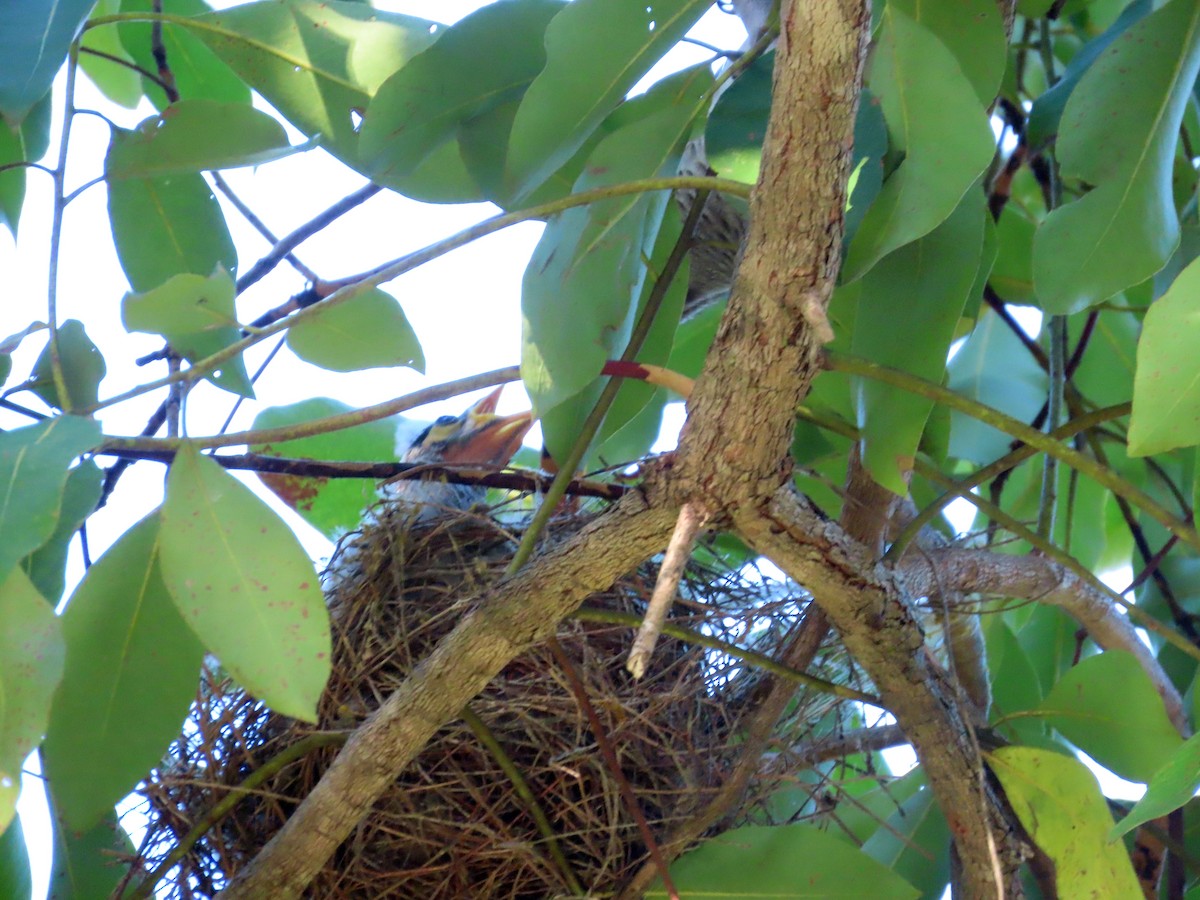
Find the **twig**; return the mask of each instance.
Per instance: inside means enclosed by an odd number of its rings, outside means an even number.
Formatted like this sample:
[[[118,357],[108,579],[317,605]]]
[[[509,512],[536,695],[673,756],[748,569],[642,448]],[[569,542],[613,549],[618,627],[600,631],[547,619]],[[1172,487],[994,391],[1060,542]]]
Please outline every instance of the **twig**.
[[[522,567],[532,554],[539,536],[543,532],[563,495],[567,484],[575,472],[615,398],[621,384],[611,377],[580,429],[580,433],[566,459],[559,462],[559,472],[531,521],[506,571],[510,575]],[[679,236],[660,273],[635,324],[620,361],[626,363],[634,361],[652,325],[670,284],[677,274],[693,242],[693,234],[708,196],[708,186],[703,186],[698,189]]]
[[[258,281],[275,268],[281,260],[287,259],[292,262],[291,252],[295,247],[326,227],[341,216],[355,208],[382,190],[381,186],[369,184],[338,201],[306,223],[279,240],[270,239],[274,244],[271,250],[237,280],[236,289],[239,294]],[[312,276],[308,276],[314,281],[319,280]]]
[[[673,602],[697,536],[709,516],[695,501],[684,504],[680,509],[676,525],[666,550],[644,618],[631,647],[626,667],[635,680],[643,677],[668,612]]]
[[[344,744],[349,736],[344,733],[325,732],[311,734],[288,747],[264,763],[236,786],[231,786],[228,794],[215,804],[176,845],[159,866],[145,878],[129,896],[130,900],[145,900],[153,895],[155,885],[187,854],[197,841],[236,806],[244,796],[296,760],[319,748]]]
[[[462,712],[462,718],[506,776],[533,819],[538,830],[545,840],[549,855],[570,889],[575,895],[582,896],[587,893],[575,874],[559,843],[554,829],[525,778],[487,725],[468,705]]]
[[[634,792],[621,767],[610,737],[589,698],[573,662],[566,654],[556,637],[551,636],[546,643],[556,661],[562,670],[578,704],[588,720],[598,747],[617,786],[629,814],[634,819],[650,857],[651,863],[656,869],[670,900],[679,900],[679,896],[670,877],[668,864],[651,830]]]
[[[280,242],[266,225],[233,190],[219,171],[212,171],[210,174],[215,185],[221,192],[247,221],[254,228],[270,243],[277,247]],[[314,282],[318,280],[316,273],[305,265],[291,252],[284,253],[282,258],[291,264],[296,271],[310,281]]]

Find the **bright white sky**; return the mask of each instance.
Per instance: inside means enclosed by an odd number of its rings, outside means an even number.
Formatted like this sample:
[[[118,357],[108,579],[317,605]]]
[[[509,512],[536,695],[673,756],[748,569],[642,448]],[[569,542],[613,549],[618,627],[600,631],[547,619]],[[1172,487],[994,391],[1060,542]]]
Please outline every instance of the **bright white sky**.
[[[348,374],[332,373],[299,361],[285,347],[256,385],[258,402],[244,403],[231,428],[247,429],[260,408],[326,395],[360,407],[383,401],[419,388],[519,362],[521,276],[542,226],[526,223],[471,244],[384,286],[400,301],[423,345],[427,364],[424,376],[409,369],[380,369]],[[80,318],[110,367],[100,390],[102,399],[166,374],[161,362],[139,370],[131,361],[162,346],[154,336],[125,333],[120,320],[120,299],[129,288],[117,260],[108,229],[105,188],[100,184],[89,188],[66,209],[59,281],[59,319]],[[296,256],[325,279],[361,272],[468,227],[497,212],[490,204],[440,206],[416,203],[385,190],[297,249]],[[365,180],[319,150],[251,169],[223,173],[234,191],[280,237],[365,184]],[[46,290],[52,187],[45,173],[30,171],[18,243],[0,229],[0,338],[46,319]],[[88,521],[93,559],[161,501],[164,467],[149,462],[129,469],[110,503]],[[101,174],[109,125],[96,116],[80,115],[74,119],[67,182],[68,192]],[[34,899],[46,896],[49,869],[48,824],[39,782],[26,777],[20,810],[34,861]],[[238,313],[247,322],[305,287],[305,281],[285,263],[239,299]],[[219,429],[236,398],[205,383],[192,391],[186,422],[188,434],[210,434]],[[486,3],[480,0],[377,0],[374,6],[450,24]],[[101,417],[106,434],[137,435],[163,396],[155,393],[104,411]],[[98,111],[121,127],[131,128],[155,112],[146,101],[134,112],[109,103],[83,75],[77,80],[76,107]],[[701,42],[734,49],[745,39],[739,20],[713,8],[690,34]],[[267,251],[269,244],[226,203],[226,214],[244,271]],[[244,480],[281,512],[315,560],[329,555],[330,543],[248,476]],[[648,82],[712,55],[706,50],[685,44],[647,77]],[[14,356],[13,381],[26,376],[45,343],[44,333],[30,338]],[[48,164],[57,158],[63,79],[59,76]],[[519,384],[506,389],[500,412],[528,408]],[[463,411],[467,398],[418,410],[422,418]],[[274,342],[269,340],[247,354],[247,369],[253,374]],[[683,416],[676,404],[669,408],[667,433],[675,434]],[[77,547],[69,565],[69,584],[83,575]],[[29,422],[0,411],[0,426],[15,427]],[[33,395],[19,394],[11,399],[40,409]],[[217,0],[218,9],[237,4],[231,0]],[[288,128],[293,144],[304,138]]]

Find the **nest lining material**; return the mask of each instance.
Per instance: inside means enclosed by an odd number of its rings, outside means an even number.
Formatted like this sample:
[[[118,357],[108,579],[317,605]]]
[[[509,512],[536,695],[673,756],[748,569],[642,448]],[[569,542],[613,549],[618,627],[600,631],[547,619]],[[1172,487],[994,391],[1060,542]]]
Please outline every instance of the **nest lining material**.
[[[386,511],[340,548],[326,575],[334,642],[333,671],[314,726],[277,715],[213,672],[204,677],[188,726],[142,789],[150,830],[138,866],[151,871],[208,810],[267,761],[312,733],[352,730],[386,698],[454,625],[487,584],[501,572],[515,548],[515,536],[490,518],[470,515],[413,530]],[[507,774],[467,725],[460,720],[440,730],[330,861],[309,890],[316,898],[537,898],[578,895]],[[632,633],[626,628],[567,619],[558,634],[619,756],[620,765],[658,842],[711,798],[738,757],[737,719],[755,676],[734,660],[668,636],[661,639],[646,677],[634,684],[623,668]],[[531,788],[575,880],[589,896],[612,895],[647,860],[646,848],[561,667],[539,646],[513,661],[470,705]],[[325,747],[305,754],[247,796],[197,843],[167,877],[170,898],[209,897],[254,857],[321,777],[339,748]],[[772,654],[802,613],[803,599],[761,579],[692,567],[673,621],[718,637]],[[648,563],[584,605],[641,614],[654,584],[656,565]],[[787,747],[829,709],[828,698],[801,692],[776,746]],[[754,784],[737,817],[744,820],[786,775]],[[554,527],[560,535],[581,523],[559,521]]]

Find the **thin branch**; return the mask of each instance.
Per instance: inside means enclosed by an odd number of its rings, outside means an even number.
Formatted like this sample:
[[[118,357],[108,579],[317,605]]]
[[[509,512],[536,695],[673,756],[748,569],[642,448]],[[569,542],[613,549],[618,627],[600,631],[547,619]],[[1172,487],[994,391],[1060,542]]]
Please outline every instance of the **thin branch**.
[[[292,262],[291,250],[382,190],[379,185],[369,184],[338,201],[281,239],[267,238],[275,244],[270,251],[237,279],[236,289],[239,294],[261,279],[276,267],[281,260],[286,259]],[[317,281],[316,277],[309,275],[311,281]]]
[[[997,428],[1023,441],[1038,450],[1053,455],[1116,494],[1124,497],[1148,514],[1168,530],[1195,548],[1200,549],[1200,537],[1192,526],[1178,519],[1157,501],[1109,468],[1014,418],[933,383],[901,371],[848,355],[826,351],[826,361],[830,370],[846,372],[882,381],[924,397]]]
[[[578,193],[517,212],[501,214],[346,282],[339,282],[339,288],[321,302],[269,325],[201,360],[196,361],[183,373],[149,382],[76,411],[86,415],[182,380],[196,381],[261,341],[317,314],[325,309],[351,300],[365,292],[474,241],[520,222],[545,218],[555,213],[607,199],[654,191],[682,188],[711,189],[742,196],[747,194],[749,186],[739,182],[710,177],[679,176],[643,179]]]
[[[247,221],[254,228],[271,244],[278,248],[279,241],[266,225],[232,189],[220,172],[213,170],[210,174],[215,185],[221,192]],[[301,262],[294,254],[287,252],[281,257],[291,264],[296,271],[310,281],[315,283],[318,279],[316,273]],[[240,291],[241,278],[238,283]]]

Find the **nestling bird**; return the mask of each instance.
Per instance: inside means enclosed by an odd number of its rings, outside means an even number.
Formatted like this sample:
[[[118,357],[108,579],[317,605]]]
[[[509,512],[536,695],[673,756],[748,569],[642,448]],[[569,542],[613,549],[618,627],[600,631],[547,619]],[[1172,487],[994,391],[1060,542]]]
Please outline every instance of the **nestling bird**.
[[[501,417],[494,412],[503,387],[499,387],[458,416],[442,416],[419,433],[406,448],[397,447],[401,461],[436,466],[467,465],[503,467],[512,459],[534,422],[530,411]],[[388,482],[383,489],[384,496],[412,508],[421,520],[429,520],[449,510],[466,510],[484,501],[487,489],[481,485],[453,484],[437,480],[406,478]]]

